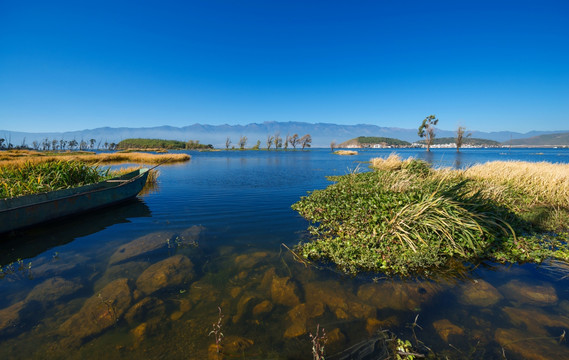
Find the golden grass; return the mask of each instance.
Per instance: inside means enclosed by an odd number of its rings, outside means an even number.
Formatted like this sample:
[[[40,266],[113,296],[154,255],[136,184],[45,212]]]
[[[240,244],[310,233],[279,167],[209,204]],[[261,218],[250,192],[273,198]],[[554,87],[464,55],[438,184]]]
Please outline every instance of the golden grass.
[[[404,161],[403,161],[399,155],[392,153],[387,159],[381,158],[372,158],[370,162],[371,162],[371,166],[375,169],[389,171],[400,170],[403,166],[404,162],[408,162],[412,159],[410,158]]]
[[[488,191],[500,192],[500,190],[506,187],[515,189],[531,202],[529,205],[534,206],[546,205],[564,208],[569,208],[569,164],[559,164],[543,162],[534,163],[530,162],[514,161],[496,161],[474,166],[462,172],[465,177],[485,182],[488,186]]]
[[[334,152],[334,154],[341,155],[357,155],[358,153],[357,151],[347,150],[338,150]]]
[[[57,160],[69,161],[74,160],[96,165],[107,164],[134,163],[141,164],[152,164],[185,162],[190,160],[190,155],[186,154],[153,154],[136,152],[126,153],[106,153],[96,154],[74,153],[69,153],[54,155],[47,155],[43,153],[34,151],[23,151],[11,152],[7,151],[0,153],[0,166],[11,166],[21,164],[28,161],[34,163]]]

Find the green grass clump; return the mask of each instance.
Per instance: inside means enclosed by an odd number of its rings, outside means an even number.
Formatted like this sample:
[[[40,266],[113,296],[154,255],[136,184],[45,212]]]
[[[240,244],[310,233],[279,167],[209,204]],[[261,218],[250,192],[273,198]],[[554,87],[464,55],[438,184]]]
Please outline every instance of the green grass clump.
[[[507,206],[480,191],[482,182],[467,177],[461,172],[430,170],[424,161],[406,160],[399,166],[384,166],[385,170],[379,170],[330,178],[336,183],[323,190],[315,191],[292,206],[296,210],[313,224],[308,228],[315,240],[300,245],[297,249],[304,258],[330,260],[345,272],[376,271],[404,275],[420,272],[445,264],[452,257],[472,262],[487,259],[499,261],[539,261],[551,256],[566,258],[569,253],[564,239],[550,236]]]
[[[0,192],[0,198],[7,198],[38,193],[80,186],[98,182],[111,177],[109,170],[102,170],[95,166],[90,166],[78,161],[47,161],[38,163],[28,162],[12,166],[8,166],[0,167],[0,179],[1,183]]]

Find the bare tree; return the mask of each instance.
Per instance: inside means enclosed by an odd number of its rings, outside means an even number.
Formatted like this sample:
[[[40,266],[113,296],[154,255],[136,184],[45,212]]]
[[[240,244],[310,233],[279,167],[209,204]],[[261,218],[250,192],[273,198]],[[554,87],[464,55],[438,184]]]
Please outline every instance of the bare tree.
[[[336,141],[332,141],[330,144],[331,151],[333,152],[334,150],[337,146]]]
[[[227,137],[225,142],[226,150],[228,150],[230,145],[231,145],[231,141],[229,137]]]
[[[456,145],[456,149],[458,153],[463,144],[464,140],[465,137],[469,137],[473,134],[469,133],[465,135],[466,129],[465,127],[459,126],[457,130]]]
[[[5,140],[4,138],[0,138],[0,149],[1,149],[5,146],[2,144],[6,141]]]
[[[246,136],[241,136],[239,142],[240,149],[242,150],[244,149],[248,139],[247,138]]]
[[[90,139],[89,142],[89,146],[92,151],[94,148],[94,144],[95,146],[96,140],[94,139]]]
[[[267,135],[267,150],[271,150],[270,149],[273,143],[274,139],[275,138],[271,135]]]
[[[288,133],[286,136],[283,145],[284,143],[284,150],[287,150],[288,149],[288,145],[290,140],[290,136]]]
[[[302,151],[303,149],[304,151],[305,147],[310,147],[311,145],[312,140],[310,134],[307,134],[300,138],[299,141],[302,146]]]
[[[74,138],[73,140],[69,141],[69,147],[72,151],[73,150],[77,147],[78,143]]]
[[[62,139],[59,142],[59,146],[60,150],[65,150],[67,143],[67,141]]]
[[[430,151],[430,147],[435,136],[435,128],[434,126],[438,124],[438,119],[433,115],[428,115],[423,121],[421,125],[418,130],[418,136],[422,138],[425,137],[427,147],[427,151]]]
[[[57,140],[53,139],[52,142],[52,148],[54,151],[57,150],[58,144],[59,142]]]
[[[40,145],[38,141],[36,140],[35,139],[32,143],[32,145],[35,150],[39,150]]]

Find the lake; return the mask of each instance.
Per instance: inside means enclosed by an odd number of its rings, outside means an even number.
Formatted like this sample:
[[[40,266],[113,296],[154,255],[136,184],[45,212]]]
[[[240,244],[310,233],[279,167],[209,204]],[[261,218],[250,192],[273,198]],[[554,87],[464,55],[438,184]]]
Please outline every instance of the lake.
[[[312,335],[324,327],[326,334],[326,359],[387,359],[387,349],[401,339],[430,348],[441,357],[458,359],[569,359],[569,347],[562,337],[569,328],[569,266],[561,263],[512,265],[486,263],[466,271],[460,264],[432,279],[401,280],[368,273],[355,277],[344,276],[325,264],[308,265],[296,259],[288,249],[307,239],[307,222],[289,207],[303,195],[331,184],[325,176],[368,170],[365,162],[377,156],[387,157],[393,150],[361,150],[357,156],[334,156],[328,148],[305,151],[241,151],[193,152],[190,163],[160,167],[159,185],[131,203],[5,236],[0,244],[0,359],[219,359],[312,359]],[[403,157],[416,156],[439,166],[462,168],[479,162],[498,160],[544,161],[569,163],[569,149],[464,149],[458,154],[453,150],[433,149],[430,154],[420,149],[402,149],[395,151]],[[216,339],[220,341],[224,356],[217,355]]]

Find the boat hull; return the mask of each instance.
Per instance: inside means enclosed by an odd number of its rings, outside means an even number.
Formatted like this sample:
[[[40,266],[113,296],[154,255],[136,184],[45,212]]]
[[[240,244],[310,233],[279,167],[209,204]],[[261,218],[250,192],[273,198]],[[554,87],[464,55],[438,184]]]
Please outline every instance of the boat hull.
[[[70,216],[92,210],[108,206],[134,198],[142,189],[147,181],[148,169],[140,169],[122,176],[95,184],[69,189],[60,190],[46,193],[24,196],[16,198],[0,200],[0,233],[5,233],[11,231]]]

